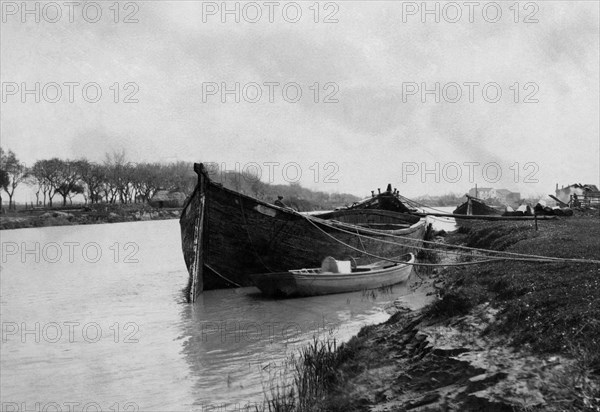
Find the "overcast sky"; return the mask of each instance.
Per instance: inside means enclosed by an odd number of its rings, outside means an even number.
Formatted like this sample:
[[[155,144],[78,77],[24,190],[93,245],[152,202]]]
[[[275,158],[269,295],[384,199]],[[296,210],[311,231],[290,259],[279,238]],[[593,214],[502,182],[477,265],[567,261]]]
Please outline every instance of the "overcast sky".
[[[421,16],[421,2],[361,1],[320,3],[318,17],[312,2],[281,2],[271,10],[265,3],[239,4],[240,16],[221,14],[221,2],[167,1],[121,3],[118,17],[111,2],[98,2],[102,17],[94,24],[96,9],[75,7],[70,23],[69,8],[62,3],[39,3],[40,23],[33,14],[22,16],[21,2],[2,2],[1,55],[2,106],[1,115],[1,143],[29,165],[42,158],[86,158],[100,162],[106,152],[124,149],[130,161],[222,161],[229,170],[254,162],[262,165],[263,181],[269,176],[267,162],[274,162],[275,182],[282,182],[283,165],[294,162],[302,169],[302,185],[332,192],[347,192],[363,195],[392,181],[407,196],[467,191],[474,183],[530,193],[552,193],[555,184],[599,183],[599,5],[598,1],[520,3],[518,14],[513,2],[498,2],[502,15],[497,17],[497,6],[482,2],[472,10],[464,3],[438,3],[440,23],[435,22],[436,14]],[[103,94],[97,103],[87,102],[82,95],[83,85],[96,82]],[[215,85],[231,88],[240,83],[240,103],[233,94],[222,95]],[[40,82],[40,103],[33,94],[22,95],[22,86],[32,89]],[[434,93],[423,96],[415,87],[434,90],[439,83],[439,103]],[[61,84],[62,98],[53,104],[57,89],[51,83]],[[69,100],[69,82],[76,82],[72,104]],[[256,86],[261,86],[262,97],[254,104]],[[269,82],[278,83],[269,102]],[[96,89],[89,87],[85,98],[93,100]],[[294,180],[295,168],[287,166],[288,178]],[[502,173],[501,181],[494,183],[498,166]],[[298,87],[303,97],[293,103]],[[120,94],[116,97],[114,84],[119,83]],[[315,82],[320,92],[315,103]],[[433,172],[422,176],[423,167]],[[294,23],[298,9],[303,15]],[[495,104],[497,90],[503,94]],[[58,20],[56,4],[63,15]],[[263,14],[257,18],[257,4]]]

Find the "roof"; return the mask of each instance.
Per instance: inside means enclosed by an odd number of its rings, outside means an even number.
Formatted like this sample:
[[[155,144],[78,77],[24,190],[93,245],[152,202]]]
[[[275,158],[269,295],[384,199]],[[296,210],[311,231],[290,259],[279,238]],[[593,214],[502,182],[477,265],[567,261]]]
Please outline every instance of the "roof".
[[[519,194],[519,192],[514,192],[507,189],[497,189],[496,191],[497,193],[506,194]]]
[[[175,191],[171,191],[160,189],[152,196],[151,201],[173,201],[171,200],[180,201],[185,200],[185,194],[181,192]]]
[[[592,184],[587,184],[575,183],[563,188],[557,190],[562,190],[570,188],[578,188],[586,190],[594,191],[598,191],[599,190],[597,186]]]

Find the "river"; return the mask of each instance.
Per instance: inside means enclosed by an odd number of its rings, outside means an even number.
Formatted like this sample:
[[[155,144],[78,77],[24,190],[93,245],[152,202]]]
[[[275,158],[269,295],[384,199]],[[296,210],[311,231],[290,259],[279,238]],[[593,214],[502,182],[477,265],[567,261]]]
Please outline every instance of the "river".
[[[344,342],[365,325],[385,321],[389,316],[385,310],[395,298],[412,293],[405,285],[384,294],[355,293],[285,300],[264,299],[255,288],[207,291],[195,305],[184,304],[182,293],[187,281],[187,274],[181,253],[178,220],[157,221],[12,230],[2,231],[2,259],[0,275],[0,316],[2,321],[1,362],[2,377],[0,384],[2,411],[46,410],[51,411],[156,411],[229,410],[263,400],[263,392],[289,355],[316,336]]]

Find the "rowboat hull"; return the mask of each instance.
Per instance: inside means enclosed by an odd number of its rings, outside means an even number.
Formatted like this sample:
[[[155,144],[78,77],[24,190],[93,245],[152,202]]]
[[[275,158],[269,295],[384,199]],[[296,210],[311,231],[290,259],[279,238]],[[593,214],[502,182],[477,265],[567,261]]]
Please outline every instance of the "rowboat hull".
[[[193,167],[198,175],[198,183],[194,192],[186,202],[180,219],[183,255],[189,273],[188,300],[193,302],[198,294],[205,290],[232,287],[253,286],[249,274],[272,272],[284,272],[293,268],[318,266],[324,257],[331,256],[341,259],[347,256],[353,256],[359,264],[369,263],[376,257],[388,258],[415,251],[420,246],[426,231],[426,220],[414,216],[379,210],[343,210],[315,216],[307,216],[286,208],[276,206],[228,189],[211,181],[204,167],[199,163]]]
[[[409,279],[414,261],[414,254],[406,263],[395,264],[391,267],[382,269],[349,274],[335,273],[295,273],[291,271],[279,273],[256,274],[250,276],[255,285],[266,295],[276,297],[316,296],[321,295],[353,292],[391,286],[405,282]]]

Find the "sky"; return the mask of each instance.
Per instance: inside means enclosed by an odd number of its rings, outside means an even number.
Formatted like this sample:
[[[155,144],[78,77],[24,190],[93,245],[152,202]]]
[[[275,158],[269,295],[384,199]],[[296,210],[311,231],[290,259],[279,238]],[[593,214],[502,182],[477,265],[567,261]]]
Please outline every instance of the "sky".
[[[405,196],[464,193],[474,186],[504,188],[528,195],[553,193],[556,184],[600,183],[599,3],[595,1],[481,2],[417,2],[393,1],[277,2],[207,2],[184,0],[172,1],[96,2],[84,9],[83,2],[71,7],[62,2],[27,2],[29,11],[22,9],[22,2],[2,1],[0,72],[2,91],[0,135],[2,148],[13,150],[28,166],[41,159],[54,157],[103,161],[105,153],[124,150],[129,161],[175,161],[216,162],[220,170],[260,171],[263,180],[278,183],[296,181],[315,190],[363,195],[390,182]]]

